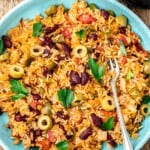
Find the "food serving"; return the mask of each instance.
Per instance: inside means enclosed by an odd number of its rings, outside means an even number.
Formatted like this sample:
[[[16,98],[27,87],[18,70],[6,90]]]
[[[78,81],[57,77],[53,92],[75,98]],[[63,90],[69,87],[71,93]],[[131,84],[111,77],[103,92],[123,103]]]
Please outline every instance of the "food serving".
[[[124,15],[120,15],[116,16],[112,10],[99,9],[95,4],[89,4],[84,1],[76,1],[69,10],[62,5],[57,6],[55,5],[49,7],[45,12],[47,16],[45,17],[38,15],[32,20],[25,20],[21,19],[18,25],[8,31],[7,35],[3,35],[0,39],[0,59],[1,63],[0,70],[0,84],[1,88],[0,93],[0,113],[6,112],[9,117],[9,121],[6,127],[11,129],[11,135],[14,140],[14,144],[23,143],[25,149],[57,150],[82,150],[101,149],[103,142],[107,142],[111,147],[115,147],[122,142],[121,134],[112,94],[112,90],[110,86],[110,82],[114,73],[109,70],[109,58],[116,58],[120,67],[120,75],[117,84],[118,96],[126,127],[129,133],[132,138],[138,138],[138,130],[142,128],[141,121],[150,114],[150,107],[148,104],[150,100],[150,81],[149,77],[150,71],[150,54],[142,47],[140,39],[131,29],[127,19]]]

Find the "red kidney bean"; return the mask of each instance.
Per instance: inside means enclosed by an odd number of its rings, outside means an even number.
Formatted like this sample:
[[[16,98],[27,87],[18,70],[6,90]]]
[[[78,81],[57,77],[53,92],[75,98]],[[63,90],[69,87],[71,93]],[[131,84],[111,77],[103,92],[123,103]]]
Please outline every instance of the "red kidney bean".
[[[77,85],[75,84],[80,84],[81,83],[81,79],[78,73],[79,72],[74,71],[71,71],[69,77],[70,75],[70,82],[72,86]]]
[[[18,113],[16,114],[15,115],[15,119],[17,122],[26,121],[26,116],[22,116],[20,115],[22,114]]]
[[[97,114],[92,113],[91,116],[92,121],[95,126],[99,128],[101,127],[102,123],[103,123],[101,118],[96,115]]]
[[[62,119],[67,120],[69,119],[69,117],[66,113],[65,115],[63,111],[57,111],[56,114],[56,116]]]
[[[47,57],[46,58],[50,56],[51,54],[50,50],[46,49],[45,49],[43,53],[43,57]]]
[[[65,59],[65,57],[60,55],[57,55],[57,60],[58,62]]]
[[[87,72],[83,72],[82,74],[81,72],[81,85],[86,85],[89,79],[89,74]]]
[[[91,39],[95,41],[96,39],[97,41],[97,37],[96,33],[89,33],[87,37],[89,39]]]
[[[31,93],[34,100],[40,100],[41,98],[42,97],[38,94]]]
[[[89,127],[83,131],[82,132],[79,137],[80,139],[85,140],[91,135],[92,135],[93,131],[92,127]]]
[[[47,77],[48,75],[52,74],[53,71],[48,69],[48,68],[45,67],[43,71],[43,76]]]
[[[2,38],[4,43],[4,47],[7,48],[11,48],[12,47],[12,43],[9,37],[5,35],[3,35]]]
[[[38,129],[34,131],[35,137],[38,137],[42,135],[42,130]]]
[[[53,27],[48,27],[45,29],[45,33],[46,35],[56,31],[59,27],[56,23]]]
[[[107,141],[112,147],[116,147],[117,145],[117,144],[110,134],[108,132],[107,134]]]
[[[101,10],[101,14],[105,20],[108,20],[109,16],[109,14],[106,10],[102,9]]]
[[[119,33],[125,34],[126,32],[126,27],[119,27]]]
[[[101,53],[95,52],[94,54],[97,60],[99,58],[100,54]]]
[[[144,50],[141,44],[137,42],[135,43],[134,44],[138,51],[142,51],[143,53]]]
[[[64,51],[65,55],[67,58],[70,57],[71,53],[72,50],[70,46],[65,43],[62,43],[62,48]]]
[[[40,115],[41,113],[38,109],[34,109],[33,112],[35,115]]]
[[[47,45],[50,49],[51,48],[55,47],[55,45],[51,39],[52,38],[50,38],[46,36],[45,37],[44,35],[43,40],[41,43],[42,47],[43,46]]]

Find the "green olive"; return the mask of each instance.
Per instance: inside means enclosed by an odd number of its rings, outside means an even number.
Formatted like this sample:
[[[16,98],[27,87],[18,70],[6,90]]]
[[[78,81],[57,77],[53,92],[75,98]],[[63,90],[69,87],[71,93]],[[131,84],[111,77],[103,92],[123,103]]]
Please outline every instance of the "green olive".
[[[89,8],[93,10],[97,8],[96,4],[95,3],[91,3],[90,5],[89,3]]]
[[[34,45],[33,49],[32,47],[31,50],[31,56],[33,57],[37,57],[42,55],[44,51],[44,47],[43,47],[39,45]]]
[[[17,79],[21,78],[24,74],[24,70],[23,67],[22,67],[19,65],[12,65],[10,68],[9,73],[11,77]]]
[[[127,24],[127,18],[123,15],[119,15],[117,16],[116,17],[116,21],[119,25],[124,26],[128,25]]]
[[[115,16],[115,14],[113,10],[108,10],[108,12],[111,16]]]
[[[150,74],[150,61],[148,61],[144,63],[144,73],[146,74]]]
[[[140,111],[143,116],[147,116],[150,115],[150,106],[147,104],[142,104],[140,108]]]
[[[80,45],[77,45],[74,47],[72,52],[73,56],[78,57],[85,57],[87,54],[87,49],[84,45],[78,44]]]
[[[102,108],[107,111],[113,111],[115,108],[114,100],[109,96],[108,96],[104,98],[101,103]]]
[[[86,99],[85,95],[81,93],[79,93],[75,95],[75,98],[72,104],[72,106],[78,106],[82,104]]]
[[[42,130],[47,130],[51,128],[52,128],[52,120],[50,116],[46,115],[41,115],[38,120],[38,127]]]
[[[135,87],[136,88],[131,88],[129,92],[130,92],[130,94],[134,99],[138,98],[142,96],[139,90]]]
[[[0,55],[0,62],[5,61],[9,59],[9,55],[10,54],[6,53],[2,55]]]
[[[27,66],[27,67],[31,65],[31,64],[34,59],[35,58],[29,57],[26,61],[25,65]]]
[[[55,14],[57,11],[57,6],[55,5],[50,6],[47,10],[46,8],[45,14],[48,16]]]
[[[51,60],[49,60],[46,65],[49,70],[51,70],[55,68],[57,64]]]
[[[52,107],[51,107],[50,103],[46,103],[42,110],[42,114],[49,115],[51,114]]]

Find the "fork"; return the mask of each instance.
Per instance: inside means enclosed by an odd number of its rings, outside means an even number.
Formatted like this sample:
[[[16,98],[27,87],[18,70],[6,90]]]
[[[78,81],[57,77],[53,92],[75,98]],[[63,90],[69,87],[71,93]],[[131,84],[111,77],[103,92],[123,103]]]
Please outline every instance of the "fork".
[[[118,76],[119,78],[120,71],[118,63],[116,59],[112,60],[110,58],[109,62],[111,70],[115,72],[115,74],[110,83],[111,83],[112,93],[113,91],[113,96],[116,108],[116,110],[118,118],[120,124],[121,132],[122,132],[123,144],[124,150],[133,150],[133,148],[128,135],[125,125],[121,111],[118,98],[117,94],[116,83]]]

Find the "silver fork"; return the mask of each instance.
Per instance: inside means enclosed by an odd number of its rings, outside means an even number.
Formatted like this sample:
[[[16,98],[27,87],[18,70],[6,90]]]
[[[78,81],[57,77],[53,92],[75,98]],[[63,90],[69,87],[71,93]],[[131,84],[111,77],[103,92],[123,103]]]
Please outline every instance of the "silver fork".
[[[133,148],[128,135],[125,125],[121,111],[118,98],[117,94],[116,83],[118,76],[119,78],[120,71],[118,63],[116,59],[115,58],[113,62],[111,59],[109,61],[110,67],[112,71],[115,71],[115,74],[111,81],[111,86],[113,94],[114,102],[115,102],[116,110],[119,121],[122,134],[123,142],[123,144],[124,150],[133,150]]]

